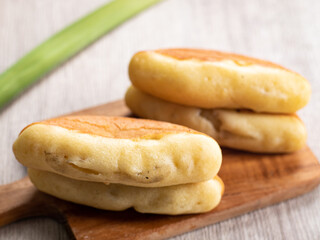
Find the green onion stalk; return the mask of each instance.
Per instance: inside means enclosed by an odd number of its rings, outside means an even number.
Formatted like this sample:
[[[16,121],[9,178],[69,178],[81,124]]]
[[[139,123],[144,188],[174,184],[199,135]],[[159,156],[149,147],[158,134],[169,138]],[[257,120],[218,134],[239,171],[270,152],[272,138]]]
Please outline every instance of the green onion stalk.
[[[1,108],[26,88],[59,65],[61,64],[111,30],[139,12],[162,0],[115,0],[103,6],[57,33],[34,49],[22,58],[16,63],[0,75],[0,108]]]

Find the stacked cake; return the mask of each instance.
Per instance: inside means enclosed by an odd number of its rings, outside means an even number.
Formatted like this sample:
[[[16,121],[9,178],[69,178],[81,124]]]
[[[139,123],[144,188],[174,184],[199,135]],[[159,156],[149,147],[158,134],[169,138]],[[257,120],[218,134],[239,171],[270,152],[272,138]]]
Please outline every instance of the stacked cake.
[[[207,50],[187,49],[164,49],[162,50],[140,52],[134,55],[129,66],[129,76],[133,86],[129,88],[126,94],[126,104],[136,115],[140,117],[170,122],[183,125],[212,136],[222,146],[255,152],[276,153],[297,151],[306,144],[306,131],[303,123],[294,112],[305,106],[309,100],[311,91],[308,81],[298,74],[273,63],[239,55]]]
[[[16,157],[23,165],[27,166],[30,179],[39,190],[65,200],[107,210],[122,210],[132,207],[142,213],[175,214],[197,213],[209,211],[219,204],[224,188],[223,183],[217,175],[221,165],[222,158],[219,146],[211,137],[182,126],[169,123],[147,120],[118,117],[90,116],[74,116],[53,119],[31,124],[23,129],[13,146],[13,150]]]

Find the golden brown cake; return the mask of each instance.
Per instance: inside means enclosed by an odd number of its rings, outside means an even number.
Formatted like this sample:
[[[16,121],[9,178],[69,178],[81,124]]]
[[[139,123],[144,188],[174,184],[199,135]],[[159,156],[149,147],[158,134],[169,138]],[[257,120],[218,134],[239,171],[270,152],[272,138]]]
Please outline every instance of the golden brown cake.
[[[91,116],[75,116],[58,118],[31,124],[23,130],[13,145],[13,150],[16,157],[22,164],[30,168],[51,172],[75,179],[95,182],[114,183],[145,187],[158,187],[205,181],[213,178],[217,173],[221,165],[221,151],[215,140],[208,136],[185,127],[163,122],[119,117]]]
[[[185,184],[166,187],[147,188],[141,187],[128,186],[117,184],[112,184],[106,185],[102,183],[74,180],[57,174],[31,169],[29,169],[28,173],[31,180],[36,187],[41,191],[65,200],[101,209],[118,211],[133,207],[136,211],[144,213],[169,214],[171,215],[206,212],[211,210],[219,204],[224,188],[223,182],[217,176],[207,181],[196,183]]]
[[[184,106],[180,104],[173,103],[154,97],[139,90],[133,87],[129,87],[125,97],[126,103],[133,113],[140,117],[170,122],[183,125],[207,134],[212,137],[222,146],[255,152],[277,153],[297,151],[306,145],[306,130],[304,124],[296,115],[257,113],[250,111],[246,111],[219,109],[205,109],[196,107]]]
[[[309,100],[311,92],[310,86],[306,79],[294,72],[273,63],[239,55],[209,50],[191,49],[161,49],[163,50],[145,51],[135,54],[131,60],[129,67],[129,74],[132,84],[137,88],[155,97],[171,102],[188,106],[211,109],[216,108],[248,109],[258,112],[285,113],[293,113],[305,106]]]

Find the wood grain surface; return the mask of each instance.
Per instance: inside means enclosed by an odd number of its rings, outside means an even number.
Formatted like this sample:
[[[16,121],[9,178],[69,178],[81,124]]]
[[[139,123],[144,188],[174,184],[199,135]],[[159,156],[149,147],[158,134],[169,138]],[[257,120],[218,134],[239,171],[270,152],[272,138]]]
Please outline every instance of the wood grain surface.
[[[133,54],[140,50],[167,47],[197,47],[229,51],[273,61],[298,72],[307,78],[312,85],[313,93],[309,105],[299,112],[308,129],[308,144],[319,160],[320,156],[320,83],[318,79],[320,74],[320,17],[319,13],[320,1],[290,0],[279,1],[275,0],[262,1],[250,0],[237,1],[233,0],[168,0],[149,9],[121,26],[35,85],[0,112],[0,149],[1,153],[0,184],[6,184],[17,180],[26,175],[26,169],[14,160],[11,148],[13,142],[22,128],[29,123],[122,98],[129,83],[127,75],[127,64]],[[0,0],[0,71],[4,70],[31,49],[53,33],[79,17],[106,2],[106,0],[54,0]],[[320,239],[320,187],[316,190],[302,197],[260,210],[173,238],[177,240],[186,239],[312,239]],[[36,218],[9,225],[0,229],[0,239],[68,239],[65,228],[51,219],[43,218]]]
[[[223,148],[223,162],[219,174],[225,185],[225,190],[222,200],[218,207],[208,213],[174,216],[147,214],[142,214],[131,209],[119,212],[99,210],[63,201],[37,191],[30,181],[28,177],[8,185],[0,186],[0,226],[25,218],[36,216],[49,216],[59,220],[65,225],[72,238],[74,237],[78,240],[92,239],[101,240],[107,239],[138,240],[150,240],[163,239],[180,234],[212,224],[292,198],[308,192],[320,184],[320,164],[308,147],[290,154],[257,154]],[[115,102],[77,112],[71,115],[91,115],[128,116],[132,115],[125,105],[124,100]]]

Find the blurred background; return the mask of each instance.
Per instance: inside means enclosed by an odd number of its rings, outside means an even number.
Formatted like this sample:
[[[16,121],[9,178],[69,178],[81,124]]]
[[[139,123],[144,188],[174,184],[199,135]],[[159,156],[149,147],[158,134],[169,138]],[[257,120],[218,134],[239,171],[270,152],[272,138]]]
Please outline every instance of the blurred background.
[[[318,79],[320,74],[320,0],[288,0],[284,1],[270,0],[166,0],[144,11],[111,32],[34,85],[7,106],[0,111],[0,149],[1,155],[0,184],[5,184],[19,179],[26,175],[24,167],[14,160],[11,148],[13,142],[23,127],[32,122],[68,113],[77,110],[123,98],[126,88],[130,85],[127,74],[127,66],[132,55],[136,52],[142,50],[173,47],[189,47],[213,49],[238,53],[275,62],[299,73],[310,81],[313,92],[310,102],[299,114],[306,124],[309,133],[308,144],[320,160],[320,83]],[[59,30],[108,1],[104,0],[27,0],[0,0],[0,72],[2,72],[30,50]],[[320,191],[319,186],[316,190],[304,196],[285,202],[173,238],[177,240],[186,239],[320,239]],[[50,219],[38,218],[19,222],[0,228],[0,239],[69,239],[63,226]]]

